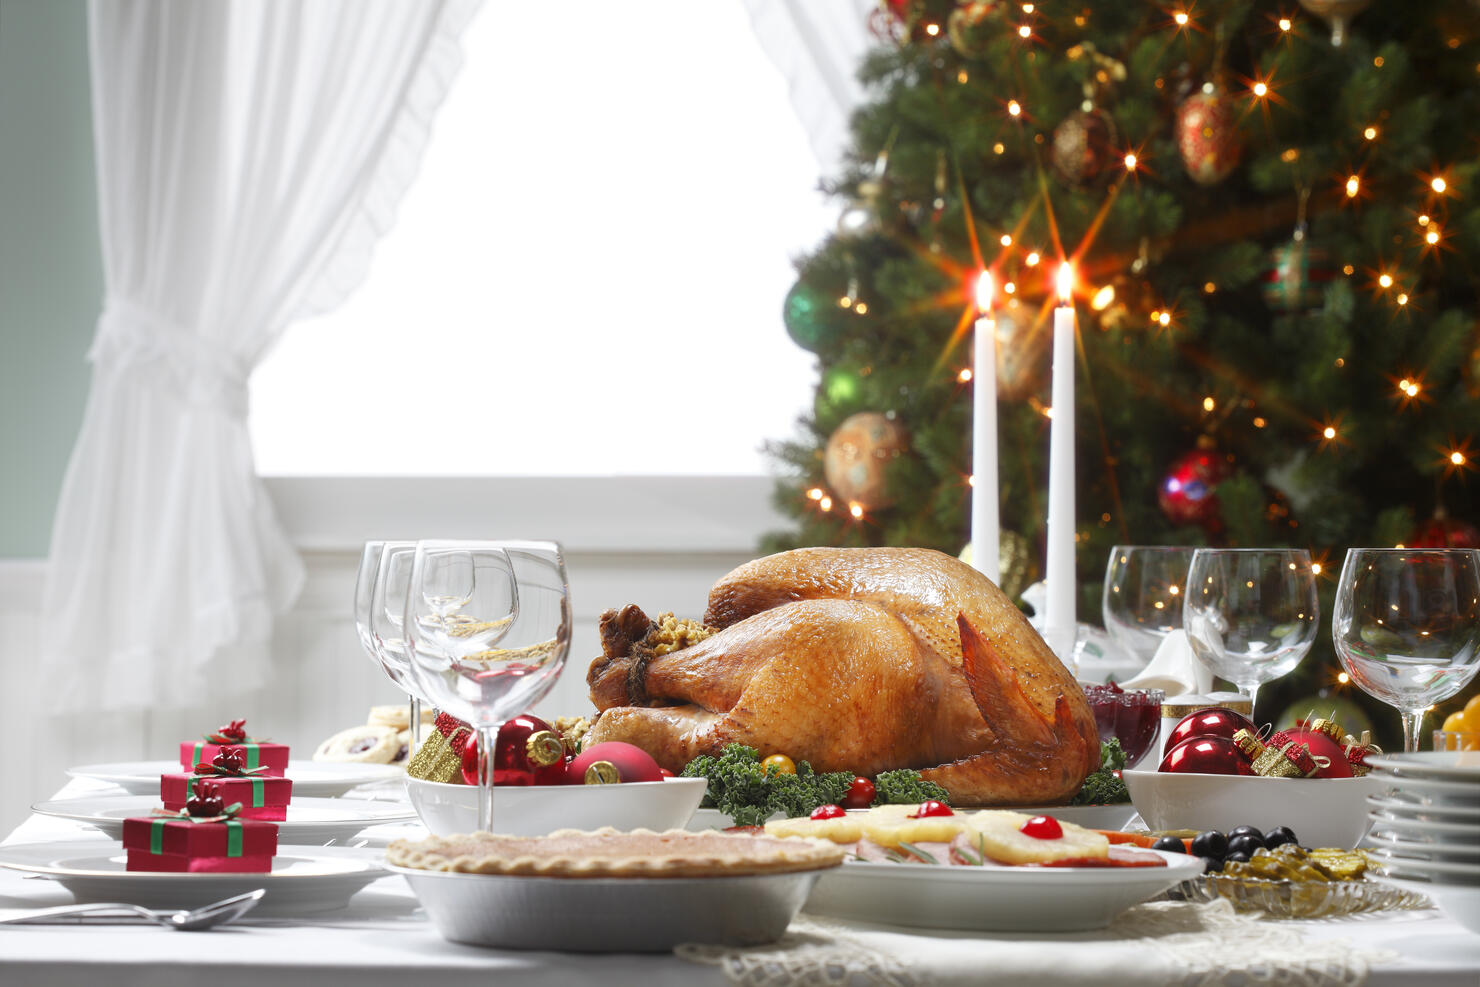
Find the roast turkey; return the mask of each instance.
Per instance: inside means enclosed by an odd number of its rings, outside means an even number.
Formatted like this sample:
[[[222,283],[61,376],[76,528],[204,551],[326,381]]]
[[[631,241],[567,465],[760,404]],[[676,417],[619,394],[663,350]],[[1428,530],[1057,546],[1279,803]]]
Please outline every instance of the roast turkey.
[[[1067,800],[1099,764],[1098,730],[1081,688],[1012,603],[987,577],[947,554],[910,548],[810,549],[777,554],[742,565],[713,585],[702,631],[689,636],[657,635],[658,626],[635,606],[605,612],[601,620],[603,654],[590,665],[587,682],[599,714],[587,742],[627,741],[645,749],[675,773],[694,757],[738,743],[808,761],[819,771],[847,770],[871,776],[888,769],[912,768],[948,789],[957,805],[1049,805]]]

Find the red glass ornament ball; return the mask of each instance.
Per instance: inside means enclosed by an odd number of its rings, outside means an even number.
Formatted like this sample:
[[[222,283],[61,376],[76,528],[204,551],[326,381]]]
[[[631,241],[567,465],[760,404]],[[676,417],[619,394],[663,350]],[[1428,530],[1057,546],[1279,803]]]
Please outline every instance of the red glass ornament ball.
[[[566,773],[567,783],[582,784],[587,783],[587,769],[598,762],[609,762],[616,770],[622,783],[662,781],[661,768],[647,752],[631,744],[613,741],[593,745],[571,760]]]
[[[536,733],[547,732],[558,737],[547,722],[535,716],[525,714],[510,719],[501,726],[496,739],[493,780],[495,785],[522,786],[564,784],[565,764],[563,754],[555,754],[546,747],[536,745],[537,754],[531,755],[530,740]],[[465,742],[462,753],[461,771],[465,784],[476,785],[480,783],[480,759],[477,732],[470,732]],[[539,757],[553,755],[553,760],[546,764],[539,763]]]
[[[1207,525],[1219,520],[1219,503],[1216,494],[1217,486],[1232,475],[1233,469],[1228,457],[1214,449],[1198,448],[1174,461],[1170,466],[1160,482],[1157,493],[1158,505],[1169,520],[1176,524],[1192,524]]]
[[[1158,771],[1172,773],[1195,773],[1252,776],[1256,774],[1249,759],[1229,738],[1217,736],[1202,736],[1187,740],[1168,750],[1161,763]]]
[[[1353,778],[1353,772],[1343,747],[1326,734],[1311,730],[1292,729],[1284,731],[1287,737],[1299,744],[1307,747],[1320,765],[1322,759],[1326,759],[1327,765],[1320,768],[1315,777],[1322,778]]]
[[[1193,712],[1182,718],[1168,734],[1163,748],[1168,750],[1187,740],[1202,736],[1218,736],[1232,739],[1237,731],[1241,729],[1257,734],[1257,728],[1248,718],[1232,710],[1222,707],[1213,707]]]

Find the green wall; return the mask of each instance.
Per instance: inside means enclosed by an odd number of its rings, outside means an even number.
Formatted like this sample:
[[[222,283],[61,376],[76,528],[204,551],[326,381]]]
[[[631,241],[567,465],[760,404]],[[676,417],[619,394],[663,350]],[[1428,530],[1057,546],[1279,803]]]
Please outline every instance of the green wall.
[[[61,479],[79,428],[89,377],[85,356],[101,304],[103,285],[98,240],[87,55],[86,9],[83,0],[0,0],[0,557],[45,557]]]

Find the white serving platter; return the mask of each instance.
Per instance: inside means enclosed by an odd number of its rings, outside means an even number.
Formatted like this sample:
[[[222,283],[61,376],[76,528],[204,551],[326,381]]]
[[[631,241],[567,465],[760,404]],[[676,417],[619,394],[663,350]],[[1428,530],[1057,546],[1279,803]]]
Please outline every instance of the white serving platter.
[[[952,866],[851,861],[821,875],[804,909],[808,913],[902,926],[987,931],[1062,932],[1103,928],[1123,911],[1204,872],[1201,858],[1180,854],[1157,852],[1168,863],[1166,867],[1053,868],[1026,866]]]
[[[79,903],[121,902],[156,908],[193,908],[262,887],[267,892],[253,915],[293,915],[342,909],[357,891],[387,874],[377,852],[347,848],[319,848],[274,856],[270,873],[219,874],[127,871],[125,854],[116,846],[71,841],[0,846],[0,866],[52,878],[70,891]]]

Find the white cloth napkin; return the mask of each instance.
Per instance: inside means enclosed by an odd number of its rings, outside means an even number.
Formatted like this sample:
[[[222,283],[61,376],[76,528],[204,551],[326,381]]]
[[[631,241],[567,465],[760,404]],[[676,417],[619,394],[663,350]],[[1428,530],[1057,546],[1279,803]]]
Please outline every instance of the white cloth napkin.
[[[1136,676],[1121,683],[1124,688],[1160,689],[1169,697],[1189,694],[1206,695],[1212,690],[1213,674],[1193,656],[1185,631],[1179,629],[1171,632],[1163,641],[1149,664]]]

